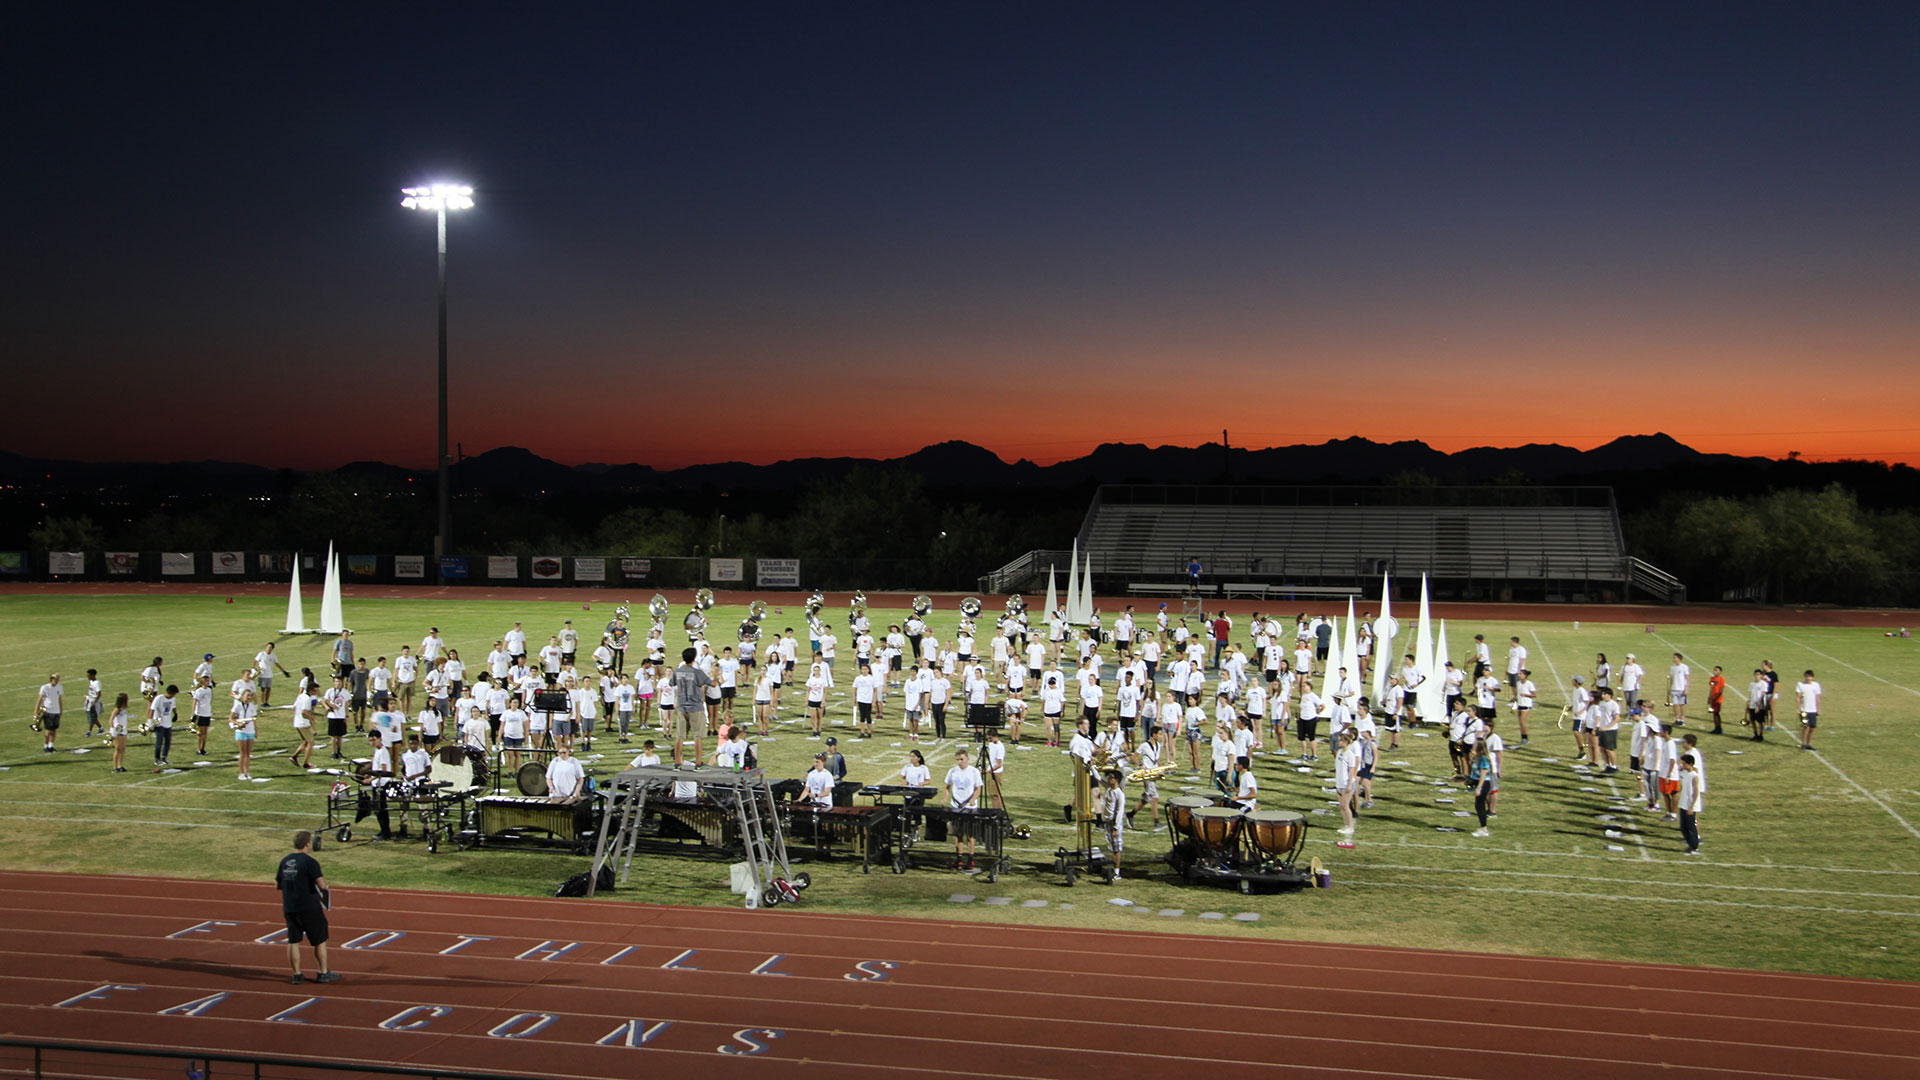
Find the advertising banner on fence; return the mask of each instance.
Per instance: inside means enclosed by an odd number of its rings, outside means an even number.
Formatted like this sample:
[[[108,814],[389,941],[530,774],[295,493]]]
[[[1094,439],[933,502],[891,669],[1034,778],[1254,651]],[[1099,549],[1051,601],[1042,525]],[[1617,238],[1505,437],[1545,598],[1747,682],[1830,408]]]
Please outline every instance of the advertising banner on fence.
[[[14,551],[0,552],[0,575],[13,576],[25,575],[27,563],[26,553]]]
[[[85,573],[85,557],[83,552],[48,552],[48,572],[52,575],[80,575]]]
[[[130,576],[138,573],[141,556],[136,552],[104,552],[106,571],[109,575],[120,576]]]
[[[709,563],[709,580],[715,582],[740,582],[744,580],[744,560],[739,558],[710,558]]]
[[[424,555],[395,555],[393,576],[398,579],[423,579],[425,576],[426,560]]]
[[[798,559],[757,559],[756,564],[756,585],[762,588],[799,588]]]
[[[213,574],[224,576],[235,576],[244,575],[245,571],[244,552],[234,551],[216,551],[212,553],[211,569]]]
[[[189,552],[161,552],[161,574],[172,576],[189,576],[195,574],[195,555]]]
[[[371,579],[377,577],[378,567],[378,555],[348,555],[346,561],[346,572],[353,577]]]
[[[645,581],[651,576],[651,560],[647,558],[621,557],[620,562],[622,577],[628,581]]]
[[[468,557],[462,556],[440,556],[439,561],[439,576],[442,580],[465,579],[470,576],[470,566]]]
[[[489,556],[487,560],[488,570],[487,576],[491,579],[517,579],[519,575],[517,556]]]
[[[606,580],[606,559],[602,557],[574,557],[574,580],[584,582],[602,582]]]
[[[563,564],[562,557],[556,556],[534,556],[531,561],[531,577],[537,580],[556,580],[562,577]]]
[[[258,572],[269,575],[287,575],[291,573],[293,562],[293,554],[284,552],[272,553],[256,553],[256,564]]]

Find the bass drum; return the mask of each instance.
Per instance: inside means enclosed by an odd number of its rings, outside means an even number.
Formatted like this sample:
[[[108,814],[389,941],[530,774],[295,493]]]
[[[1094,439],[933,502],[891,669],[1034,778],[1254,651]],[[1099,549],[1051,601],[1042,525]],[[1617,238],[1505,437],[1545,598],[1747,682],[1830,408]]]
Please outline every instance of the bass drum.
[[[445,790],[451,793],[463,793],[476,786],[473,767],[468,758],[465,747],[458,745],[442,746],[435,755],[429,773],[429,778],[435,782],[443,782],[449,785]]]
[[[475,747],[467,746],[465,750],[467,761],[471,769],[472,783],[473,788],[482,788],[487,786],[490,780],[490,769],[488,757],[485,751]]]

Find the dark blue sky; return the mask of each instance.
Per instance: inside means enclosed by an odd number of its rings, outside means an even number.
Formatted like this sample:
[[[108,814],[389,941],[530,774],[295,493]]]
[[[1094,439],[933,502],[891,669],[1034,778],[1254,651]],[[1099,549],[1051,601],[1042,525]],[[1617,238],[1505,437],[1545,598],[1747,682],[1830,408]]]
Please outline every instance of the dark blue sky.
[[[5,328],[30,408],[5,448],[72,457],[211,457],[318,466],[364,457],[432,461],[432,223],[397,206],[400,185],[444,177],[473,182],[480,206],[452,223],[454,437],[470,451],[512,442],[564,460],[696,461],[842,453],[891,455],[954,436],[1041,461],[1075,455],[1104,440],[1196,442],[1229,427],[1245,446],[1358,434],[1459,446],[1555,440],[1582,445],[1658,428],[1709,450],[1919,458],[1920,4],[1725,5],[634,5],[428,9],[94,6],[13,14]],[[207,415],[155,439],[146,410]]]

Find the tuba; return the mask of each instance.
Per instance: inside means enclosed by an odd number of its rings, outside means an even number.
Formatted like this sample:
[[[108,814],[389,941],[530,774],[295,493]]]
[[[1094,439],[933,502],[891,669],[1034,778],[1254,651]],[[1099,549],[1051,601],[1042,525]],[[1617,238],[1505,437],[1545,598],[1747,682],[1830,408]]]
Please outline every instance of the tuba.
[[[764,619],[769,611],[765,601],[755,600],[748,607],[748,619],[756,623]]]
[[[698,610],[704,611],[711,609],[715,603],[715,598],[711,588],[701,588],[694,594],[693,603]]]
[[[865,613],[867,605],[866,598],[863,591],[857,591],[849,602],[849,613],[848,617],[850,625],[854,623]]]
[[[914,614],[923,618],[932,611],[933,603],[929,596],[922,594],[914,597],[912,603],[912,610]]]
[[[816,615],[824,605],[824,595],[820,592],[816,590],[808,599],[805,606],[808,615],[812,616]]]
[[[1016,593],[1008,596],[1005,603],[1006,611],[1009,616],[1015,616],[1026,610],[1026,602],[1021,594]]]
[[[670,611],[670,606],[666,597],[662,594],[656,593],[648,603],[648,612],[656,622],[665,620]]]
[[[707,617],[700,611],[696,609],[687,612],[683,620],[683,627],[690,636],[698,637],[703,635],[707,625]]]
[[[741,622],[737,631],[737,636],[740,643],[744,644],[758,641],[762,632],[759,623],[755,620],[750,618]]]
[[[983,608],[982,601],[976,596],[968,596],[960,602],[959,609],[963,616],[969,619],[978,618]]]

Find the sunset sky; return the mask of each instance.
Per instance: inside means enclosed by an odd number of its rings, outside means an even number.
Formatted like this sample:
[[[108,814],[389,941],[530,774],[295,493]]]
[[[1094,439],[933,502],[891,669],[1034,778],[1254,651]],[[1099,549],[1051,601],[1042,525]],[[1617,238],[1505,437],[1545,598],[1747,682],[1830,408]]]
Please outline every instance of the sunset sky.
[[[1341,438],[1422,439],[1441,449],[1554,441],[1587,448],[1619,435],[1663,431],[1704,451],[1920,461],[1920,4],[1747,4],[722,4],[245,9],[47,5],[15,15],[4,306],[11,407],[0,450],[79,459],[226,459],[306,468],[370,458],[424,467],[434,458],[434,272],[432,219],[399,207],[400,186],[443,178],[473,183],[479,205],[451,223],[452,436],[469,454],[511,443],[559,460],[682,464],[819,455],[895,456],[955,437],[1045,464],[1110,441],[1261,446]]]

